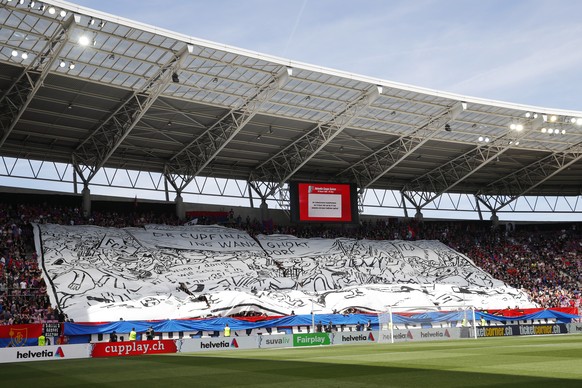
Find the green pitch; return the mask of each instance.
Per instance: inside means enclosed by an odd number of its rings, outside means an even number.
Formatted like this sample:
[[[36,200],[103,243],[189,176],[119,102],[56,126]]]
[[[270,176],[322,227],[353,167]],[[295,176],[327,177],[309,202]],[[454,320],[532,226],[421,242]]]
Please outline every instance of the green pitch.
[[[415,343],[355,345],[324,347],[242,351],[230,351],[119,358],[26,362],[0,365],[0,379],[2,387],[40,387],[47,386],[70,387],[92,386],[131,387],[251,387],[487,387],[495,386],[516,387],[582,387],[582,335],[564,335],[557,336],[521,337]]]

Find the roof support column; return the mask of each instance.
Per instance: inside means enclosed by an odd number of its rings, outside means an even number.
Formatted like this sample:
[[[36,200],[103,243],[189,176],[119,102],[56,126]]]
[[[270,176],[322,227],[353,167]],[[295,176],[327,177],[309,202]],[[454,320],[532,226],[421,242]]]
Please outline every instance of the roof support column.
[[[82,212],[85,217],[88,217],[91,213],[91,201],[90,190],[88,186],[85,186],[82,191]]]
[[[248,186],[248,190],[249,204],[250,208],[254,208],[254,206],[252,194],[252,188],[250,184]]]
[[[264,184],[264,190],[260,190],[263,185],[259,186],[256,181],[249,181],[249,197],[252,198],[250,190],[251,188],[258,194],[261,199],[260,209],[261,221],[265,221],[270,219],[270,215],[269,208],[267,202],[267,198],[276,188],[273,187],[274,184]],[[278,201],[281,206],[282,210],[290,217],[289,210],[285,211],[284,206]],[[252,204],[252,199],[251,200],[251,206]]]
[[[80,178],[83,184],[82,195],[82,211],[85,216],[89,216],[91,213],[91,201],[89,185],[90,180],[84,175],[84,171],[82,167],[78,164],[76,159],[73,154],[72,164],[75,174],[74,173],[75,188],[75,192],[77,192],[77,176]]]
[[[180,220],[184,220],[185,218],[185,211],[184,202],[182,197],[180,193],[177,193],[175,200],[175,205],[176,215]]]
[[[483,216],[480,205],[480,201],[476,194],[474,197],[475,198],[475,202],[478,212],[480,222],[481,221],[483,221]]]
[[[475,196],[478,207],[480,202],[485,205],[492,214],[490,220],[495,228],[499,225],[499,218],[497,214],[498,211],[513,201],[515,198],[511,196],[501,195],[494,196],[494,195],[482,195],[477,194]],[[481,212],[479,217],[482,219]]]
[[[490,219],[494,228],[497,228],[499,224],[499,217],[498,217],[496,212],[494,211],[491,216]]]
[[[406,217],[408,218],[408,213],[406,210],[405,199],[407,200],[415,207],[416,211],[415,216],[414,218],[419,222],[423,222],[423,215],[422,213],[423,205],[416,201],[415,198],[409,195],[408,196],[409,192],[401,192],[403,200],[403,206],[405,210]]]
[[[403,192],[401,192],[402,204],[403,209],[404,213],[404,217],[407,218],[409,217],[408,212],[408,210],[406,204],[406,200],[405,196]]]
[[[170,174],[167,170],[164,173],[165,180],[165,184],[166,200],[169,201],[169,196],[168,183],[170,184],[176,193],[176,196],[174,200],[175,206],[176,216],[181,220],[185,220],[185,209],[183,200],[182,193],[186,187],[191,181],[193,177],[176,174]]]
[[[268,205],[266,201],[266,198],[262,198],[261,201],[260,209],[261,221],[263,222],[268,220],[271,219]]]

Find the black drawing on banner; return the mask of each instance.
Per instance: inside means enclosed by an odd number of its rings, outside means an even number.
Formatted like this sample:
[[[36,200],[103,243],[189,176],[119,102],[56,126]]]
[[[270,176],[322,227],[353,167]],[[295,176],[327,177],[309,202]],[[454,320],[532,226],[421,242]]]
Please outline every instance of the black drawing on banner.
[[[237,309],[263,308],[267,311],[307,310],[312,301],[334,298],[334,306],[350,307],[356,299],[358,307],[369,311],[383,305],[377,298],[395,303],[426,303],[427,297],[440,305],[464,301],[464,297],[487,297],[494,300],[527,300],[527,294],[506,286],[477,267],[467,258],[436,241],[380,241],[345,239],[298,239],[287,236],[261,236],[261,245],[275,247],[296,247],[297,255],[270,256],[255,246],[244,247],[229,243],[228,239],[248,240],[252,238],[242,232],[226,232],[220,227],[201,229],[191,226],[186,234],[180,232],[184,228],[167,226],[152,230],[165,230],[149,240],[150,233],[136,228],[122,229],[42,224],[39,229],[47,272],[56,290],[55,299],[66,312],[83,313],[87,306],[100,307],[92,312],[96,319],[107,320],[107,311],[119,311],[122,305],[137,313],[161,304],[174,306],[175,313],[207,315],[210,310],[233,311]],[[228,240],[208,248],[184,249],[188,238],[199,238],[203,234]],[[176,239],[165,242],[162,235],[179,236],[180,248],[170,248]],[[428,287],[424,284],[444,285],[450,288]],[[68,315],[80,322],[88,317]],[[332,312],[321,302],[321,312]],[[197,300],[202,291],[206,301]],[[237,251],[229,251],[227,246],[236,246]]]

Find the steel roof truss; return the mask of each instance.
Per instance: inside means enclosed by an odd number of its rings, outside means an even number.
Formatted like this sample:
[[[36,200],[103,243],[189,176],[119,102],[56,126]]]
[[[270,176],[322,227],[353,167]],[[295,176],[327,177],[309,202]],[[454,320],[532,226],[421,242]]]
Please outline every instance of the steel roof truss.
[[[70,17],[47,41],[42,53],[35,57],[33,61],[27,66],[15,81],[3,94],[0,98],[0,107],[4,107],[8,114],[4,115],[0,118],[0,129],[2,133],[0,140],[0,147],[2,147],[18,122],[38,91],[43,85],[45,79],[54,67],[53,66],[68,40],[70,32],[74,23],[74,18]]]
[[[361,95],[358,99],[347,105],[345,109],[340,112],[325,123],[320,124],[258,167],[253,172],[254,179],[276,181],[282,184],[286,182],[304,165],[350,124],[362,111],[366,109],[377,99],[380,94],[379,88],[375,85],[372,89]]]
[[[164,90],[173,80],[174,73],[178,71],[183,62],[188,55],[190,49],[187,44],[167,63],[160,68],[153,77],[148,80],[142,90],[133,92],[129,98],[125,100],[117,110],[111,115],[87,138],[78,146],[73,155],[73,163],[80,166],[76,169],[85,183],[89,182],[104,165],[133,129]]]
[[[179,187],[183,190],[195,176],[199,175],[220,152],[244,127],[259,111],[263,104],[271,99],[288,81],[287,69],[283,69],[270,81],[262,87],[239,108],[233,109],[219,119],[210,127],[188,144],[173,157],[167,165],[168,173],[178,173],[186,178]]]
[[[529,126],[529,130],[525,130],[519,133],[511,132],[501,136],[486,145],[479,146],[420,177],[414,180],[403,189],[406,191],[414,190],[413,191],[422,193],[421,200],[418,204],[421,208],[425,206],[441,194],[450,190],[467,178],[512,147],[513,144],[523,138],[527,133],[539,129],[543,123],[543,119],[540,117],[531,122]]]
[[[449,122],[455,120],[464,109],[463,102],[458,102],[440,114],[433,118],[429,118],[427,122],[408,135],[401,137],[341,172],[340,175],[346,172],[351,171],[355,176],[361,191],[368,188],[383,176],[413,153],[428,141],[436,136],[438,132]]]
[[[582,149],[581,144],[577,144],[570,147],[569,152],[556,152],[513,173],[488,185],[482,193],[485,194],[494,191],[506,193],[505,200],[496,210],[498,210],[542,184],[580,160],[582,159]]]

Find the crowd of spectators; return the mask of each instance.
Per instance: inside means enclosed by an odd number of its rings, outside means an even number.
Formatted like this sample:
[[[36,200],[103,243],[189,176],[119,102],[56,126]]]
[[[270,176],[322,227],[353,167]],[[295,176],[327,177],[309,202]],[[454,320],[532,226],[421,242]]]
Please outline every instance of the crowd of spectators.
[[[93,212],[86,218],[78,207],[59,206],[44,204],[15,205],[0,203],[0,325],[63,322],[69,318],[57,306],[52,304],[48,296],[46,283],[39,266],[34,244],[33,223],[48,223],[68,225],[93,225],[111,227],[141,226],[152,223],[179,225],[179,219],[171,215],[135,211],[124,214],[117,212]]]
[[[530,225],[505,225],[495,228],[484,222],[428,222],[402,221],[395,219],[380,219],[373,221],[363,221],[359,225],[333,228],[321,225],[293,226],[274,225],[271,221],[266,223],[229,214],[228,226],[240,228],[255,236],[259,234],[283,233],[305,238],[312,237],[334,238],[339,237],[382,240],[415,240],[420,239],[439,240],[467,256],[492,276],[512,286],[529,292],[533,299],[543,307],[579,307],[581,302],[580,286],[582,269],[582,232],[579,225],[571,224],[566,226]],[[0,226],[2,230],[0,238],[0,324],[11,324],[65,321],[67,316],[50,302],[47,292],[47,285],[38,264],[33,237],[33,223],[52,223],[70,225],[92,225],[114,227],[141,226],[152,223],[179,225],[181,220],[172,215],[143,211],[133,208],[126,213],[93,211],[90,216],[84,216],[78,207],[49,205],[18,205],[0,204]]]

